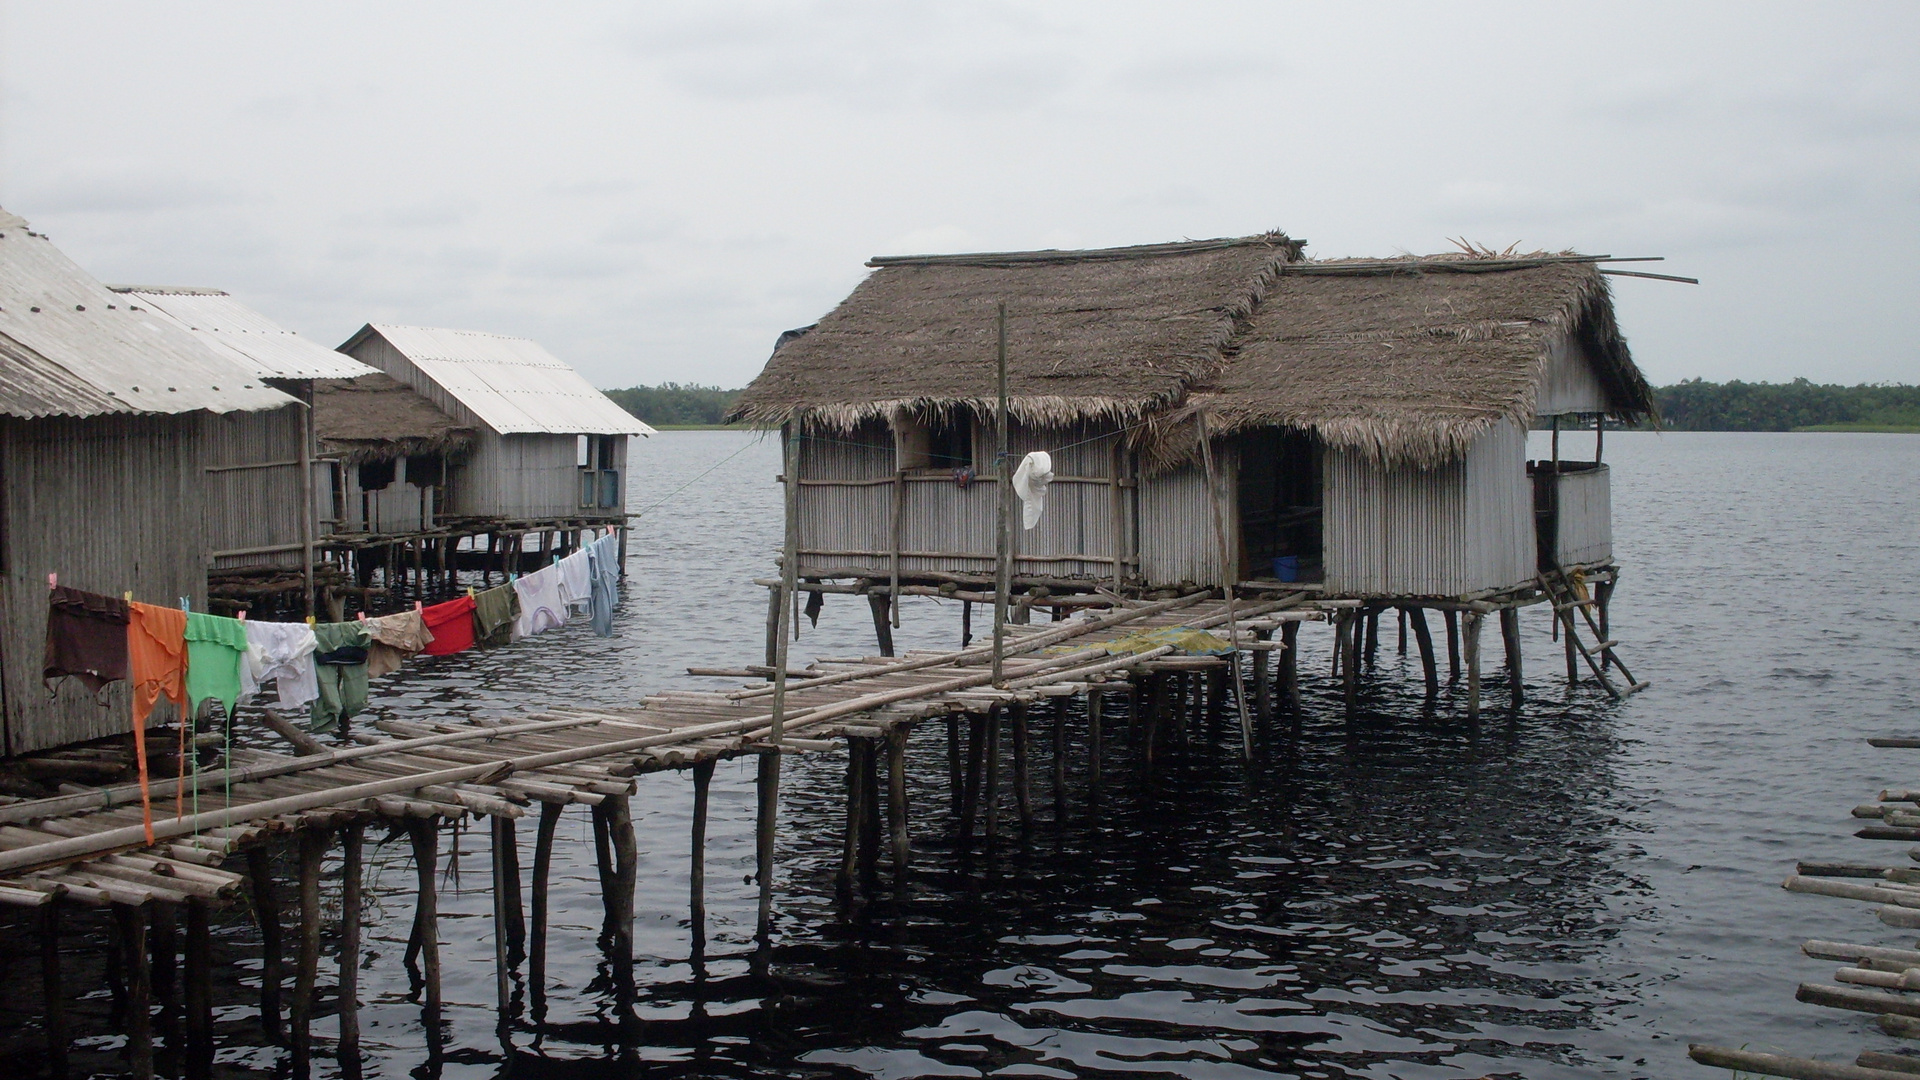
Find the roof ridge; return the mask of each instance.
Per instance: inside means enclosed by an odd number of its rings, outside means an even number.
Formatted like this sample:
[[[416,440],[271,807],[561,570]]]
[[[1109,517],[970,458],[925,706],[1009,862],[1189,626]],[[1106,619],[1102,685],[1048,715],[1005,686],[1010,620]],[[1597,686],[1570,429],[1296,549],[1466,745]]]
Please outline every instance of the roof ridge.
[[[1292,240],[1282,230],[1272,230],[1258,235],[1091,249],[1045,249],[1025,251],[875,256],[865,264],[870,267],[955,265],[987,267],[1146,258],[1214,251],[1243,246],[1304,246],[1305,241]]]

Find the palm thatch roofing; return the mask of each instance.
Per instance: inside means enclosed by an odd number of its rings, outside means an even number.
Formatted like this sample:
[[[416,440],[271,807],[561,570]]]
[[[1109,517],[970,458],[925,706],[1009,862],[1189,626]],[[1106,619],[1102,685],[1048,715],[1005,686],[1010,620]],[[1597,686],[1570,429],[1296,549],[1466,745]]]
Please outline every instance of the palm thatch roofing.
[[[355,465],[413,455],[440,454],[453,458],[464,454],[474,441],[475,429],[461,425],[407,385],[382,372],[351,379],[319,379],[313,383],[313,423],[322,453]]]
[[[929,414],[964,408],[990,415],[993,403],[996,305],[1007,302],[1010,409],[1020,421],[1050,425],[1097,418],[1126,423],[1153,471],[1191,457],[1201,415],[1215,436],[1263,426],[1311,431],[1327,444],[1358,449],[1378,460],[1428,465],[1459,455],[1476,437],[1502,421],[1529,422],[1553,341],[1570,338],[1590,362],[1617,419],[1631,421],[1653,416],[1652,394],[1619,332],[1598,255],[1468,253],[1383,259],[1303,260],[1300,244],[1275,231],[1255,237],[1091,251],[876,258],[876,271],[813,329],[783,342],[728,418],[771,425],[804,413],[808,423],[841,429],[902,410]]]

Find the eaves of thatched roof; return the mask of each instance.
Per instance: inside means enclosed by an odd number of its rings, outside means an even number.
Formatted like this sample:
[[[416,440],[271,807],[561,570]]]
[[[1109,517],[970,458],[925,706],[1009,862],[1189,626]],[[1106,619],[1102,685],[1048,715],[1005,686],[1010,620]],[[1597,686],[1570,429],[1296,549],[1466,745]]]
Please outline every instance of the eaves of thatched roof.
[[[378,372],[352,379],[323,379],[314,381],[313,424],[322,454],[358,464],[410,455],[441,454],[454,458],[465,453],[475,438],[474,428],[463,426],[411,388],[386,374]]]

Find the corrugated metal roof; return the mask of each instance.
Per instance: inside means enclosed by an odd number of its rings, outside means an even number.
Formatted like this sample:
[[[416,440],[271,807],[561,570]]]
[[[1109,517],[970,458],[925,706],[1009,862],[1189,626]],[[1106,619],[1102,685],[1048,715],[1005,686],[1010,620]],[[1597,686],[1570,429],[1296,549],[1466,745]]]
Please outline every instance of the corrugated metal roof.
[[[370,327],[446,392],[500,434],[538,433],[650,435],[654,429],[630,415],[560,360],[529,339],[482,332],[371,323]]]
[[[250,411],[283,407],[295,399],[263,384],[250,370],[212,350],[192,333],[100,283],[15,215],[0,210],[0,333],[47,364],[42,373],[52,379],[57,369],[74,378],[60,397],[49,397],[38,412],[30,409],[22,415],[90,415],[110,411],[162,413]],[[102,394],[121,407],[109,410],[100,404]]]
[[[153,310],[167,316],[224,353],[228,353],[262,378],[310,379],[315,378],[355,378],[372,373],[375,369],[286,329],[221,290],[114,285],[115,292],[140,298]]]
[[[82,416],[132,411],[128,405],[96,388],[9,338],[0,335],[0,414],[28,418],[55,416]]]

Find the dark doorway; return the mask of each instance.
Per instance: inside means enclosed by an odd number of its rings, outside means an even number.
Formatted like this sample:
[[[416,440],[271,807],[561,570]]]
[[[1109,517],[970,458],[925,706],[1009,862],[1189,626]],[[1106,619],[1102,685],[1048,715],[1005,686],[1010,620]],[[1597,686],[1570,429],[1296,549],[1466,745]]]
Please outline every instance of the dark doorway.
[[[1277,429],[1262,429],[1238,436],[1238,500],[1244,573],[1250,578],[1315,581],[1322,578],[1322,495],[1319,448],[1308,434]]]

